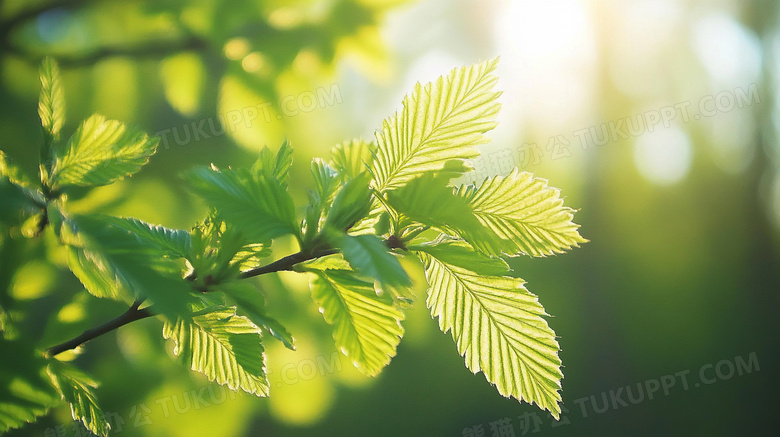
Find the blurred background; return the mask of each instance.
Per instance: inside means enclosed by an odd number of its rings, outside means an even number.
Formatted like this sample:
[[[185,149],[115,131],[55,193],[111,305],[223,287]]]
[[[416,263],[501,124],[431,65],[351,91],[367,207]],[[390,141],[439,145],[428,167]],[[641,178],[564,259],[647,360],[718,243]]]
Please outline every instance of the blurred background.
[[[271,397],[264,399],[229,392],[176,364],[160,334],[161,322],[151,319],[137,322],[91,342],[74,362],[101,380],[100,403],[121,436],[326,436],[717,435],[774,435],[777,429],[777,365],[780,217],[780,117],[780,6],[775,0],[560,0],[540,1],[200,0],[194,1],[0,0],[0,147],[31,173],[36,169],[41,134],[37,116],[38,64],[44,55],[56,56],[61,65],[67,102],[66,135],[93,112],[132,123],[162,139],[150,165],[131,179],[84,194],[73,205],[80,210],[132,216],[171,227],[188,228],[204,215],[207,207],[189,194],[177,174],[195,164],[246,165],[264,144],[275,150],[286,137],[296,149],[291,190],[301,206],[311,183],[307,162],[345,139],[369,138],[417,81],[430,81],[454,68],[500,56],[498,89],[503,90],[501,121],[464,184],[519,167],[560,187],[590,243],[561,256],[509,261],[550,314],[562,348],[564,413],[559,423],[533,406],[502,398],[482,377],[468,372],[449,335],[442,334],[420,300],[405,322],[406,335],[390,365],[374,380],[363,377],[335,349],[329,330],[309,297],[307,279],[285,274],[258,280],[276,317],[297,337],[295,353],[267,340]],[[19,307],[30,312],[22,327],[46,345],[60,342],[123,311],[122,305],[90,297],[65,267],[62,254],[50,238],[14,243],[32,262],[0,264],[0,271]],[[10,436],[79,436],[65,407]],[[295,250],[288,241],[275,245],[277,258]]]

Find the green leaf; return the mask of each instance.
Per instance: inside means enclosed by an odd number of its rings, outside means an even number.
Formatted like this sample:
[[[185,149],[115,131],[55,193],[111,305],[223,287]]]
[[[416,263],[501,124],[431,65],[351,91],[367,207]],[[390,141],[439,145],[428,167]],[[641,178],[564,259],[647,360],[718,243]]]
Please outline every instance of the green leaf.
[[[233,390],[241,389],[248,393],[263,397],[269,394],[269,386],[266,378],[264,353],[259,328],[248,319],[235,314],[235,307],[217,307],[195,313],[189,320],[179,319],[174,323],[166,322],[163,329],[163,334],[166,339],[173,339],[175,343],[174,354],[178,356],[182,362],[193,370],[204,374],[209,380],[228,387]]]
[[[10,340],[0,337],[0,394],[0,433],[16,428],[35,421],[37,417],[44,415],[57,400],[56,392],[44,375],[46,366],[46,362],[40,352],[35,351],[29,339]]]
[[[193,274],[198,290],[205,290],[211,285],[218,284],[236,278],[241,271],[258,267],[266,262],[262,260],[271,253],[270,247],[271,241],[259,243],[251,243],[243,234],[233,227],[229,227],[212,211],[203,222],[198,224],[191,230],[190,237],[191,244],[187,259],[191,270],[186,274],[193,280]]]
[[[327,323],[334,327],[333,337],[339,350],[352,360],[353,364],[363,373],[369,376],[377,375],[396,353],[396,348],[404,331],[399,323],[405,318],[401,311],[378,297],[371,282],[360,279],[352,272],[341,270],[316,271],[311,284],[313,298],[319,306]]]
[[[341,231],[345,231],[352,227],[356,222],[366,216],[370,211],[372,200],[372,191],[369,185],[371,180],[371,175],[368,173],[362,173],[354,179],[349,180],[337,194],[328,213],[325,224],[325,228]]]
[[[3,208],[0,208],[0,229],[4,226],[19,226],[29,218],[41,212],[42,208],[34,199],[33,193],[29,190],[13,182],[3,175],[0,175],[0,204]]]
[[[311,171],[314,179],[315,189],[309,193],[309,203],[306,210],[304,245],[308,249],[321,228],[320,225],[321,218],[329,212],[336,194],[343,183],[343,179],[336,170],[319,158],[314,158],[311,163]]]
[[[293,161],[293,150],[289,142],[285,140],[277,153],[274,168],[274,175],[285,187],[289,178],[289,169],[291,168]]]
[[[431,247],[418,253],[425,266],[426,275],[429,285],[427,304],[433,316],[438,317],[440,329],[444,332],[451,331],[459,352],[465,359],[467,367],[474,373],[482,371],[489,382],[496,385],[500,394],[539,405],[558,419],[560,412],[560,381],[563,376],[560,369],[561,362],[558,356],[559,345],[555,339],[555,334],[544,319],[547,315],[535,296],[526,290],[521,279],[496,275],[499,271],[498,263],[460,243],[445,244],[440,247]]]
[[[341,178],[337,170],[320,158],[313,158],[310,166],[314,181],[315,189],[314,191],[317,196],[317,199],[323,202],[332,200],[339,188],[343,182],[343,178]]]
[[[498,236],[483,225],[477,218],[467,200],[454,192],[453,187],[449,186],[447,177],[430,173],[426,173],[420,177],[413,179],[405,186],[387,193],[387,202],[397,211],[416,222],[426,225],[435,227],[445,232],[459,236],[484,252],[490,254],[500,254],[503,244]]]
[[[558,189],[549,187],[544,179],[534,178],[532,174],[515,169],[506,177],[497,176],[486,180],[477,190],[473,185],[460,187],[459,195],[467,200],[478,220],[503,240],[502,249],[510,255],[525,254],[538,257],[560,253],[587,241],[578,232],[579,225],[573,223],[573,210],[564,206]]]
[[[503,259],[496,257],[491,257],[479,252],[475,252],[472,246],[465,241],[452,239],[438,239],[431,242],[418,245],[408,245],[407,249],[414,252],[423,252],[446,264],[458,266],[466,268],[484,275],[497,276],[503,276],[511,271],[510,267]]]
[[[376,148],[376,144],[360,139],[354,139],[335,146],[331,151],[331,166],[351,180],[360,174],[367,171],[371,166]]]
[[[149,159],[155,152],[158,139],[149,137],[143,133],[116,120],[106,120],[103,116],[96,114],[81,123],[81,124],[65,146],[57,149],[49,185],[54,188],[71,185],[82,186],[96,186],[108,184],[117,180],[136,173]]]
[[[187,231],[167,228],[159,225],[153,225],[134,218],[104,217],[104,223],[126,230],[136,236],[140,243],[159,251],[161,255],[176,258],[186,258],[191,252],[191,239],[190,235]]]
[[[391,230],[390,214],[384,211],[379,214],[379,216],[377,220],[373,227],[375,234],[379,236],[386,234],[388,234]]]
[[[260,155],[251,168],[252,173],[256,175],[263,175],[270,179],[276,179],[285,188],[289,178],[289,170],[293,161],[293,150],[288,141],[285,140],[275,156],[268,147],[264,147],[261,151]]]
[[[295,220],[293,200],[277,179],[267,177],[263,174],[251,174],[245,171],[228,169],[220,170],[212,166],[211,170],[202,166],[184,174],[193,190],[207,201],[210,206],[216,208],[219,216],[238,230],[253,243],[261,243],[286,234],[297,234],[298,226]]]
[[[239,271],[247,270],[259,267],[265,263],[263,260],[271,254],[271,250],[268,243],[251,243],[249,244],[243,245],[231,260],[230,263],[237,266]]]
[[[238,310],[246,314],[249,319],[265,333],[267,333],[283,343],[288,349],[295,350],[294,339],[287,329],[276,320],[268,316],[265,304],[265,298],[253,285],[246,282],[240,282],[235,281],[223,284],[217,288],[233,299],[238,305]]]
[[[45,204],[45,199],[31,179],[0,150],[0,206],[0,230],[4,225],[13,227],[25,224],[34,216],[38,216],[38,221],[42,218],[41,214]]]
[[[90,293],[97,297],[128,300],[141,298],[150,300],[154,305],[154,311],[172,319],[188,313],[189,304],[196,300],[190,283],[182,278],[181,265],[174,260],[160,256],[160,250],[147,244],[143,244],[134,233],[112,222],[116,219],[97,215],[87,216],[74,215],[66,218],[62,225],[61,238],[68,247],[68,261],[70,269]]]
[[[337,246],[342,249],[344,258],[348,261],[354,270],[366,276],[376,279],[381,285],[389,287],[409,287],[412,282],[398,260],[390,251],[383,241],[374,235],[368,234],[352,236],[354,235],[343,234],[335,240]]]
[[[491,91],[498,78],[491,74],[497,66],[497,58],[477,65],[452,70],[449,74],[423,86],[418,83],[413,92],[403,99],[403,109],[384,121],[381,131],[376,131],[377,153],[372,167],[376,182],[375,187],[381,191],[402,186],[416,176],[424,172],[442,170],[446,165],[453,169],[451,161],[471,159],[478,156],[477,145],[487,142],[483,134],[496,126],[494,119],[501,106],[496,100],[500,93]],[[468,166],[461,166],[463,171],[468,171]]]
[[[72,365],[54,359],[50,361],[47,371],[52,383],[60,393],[63,399],[70,404],[73,420],[80,420],[88,430],[97,435],[104,436],[108,435],[110,428],[103,412],[97,404],[97,400],[94,390],[98,385],[93,379]]]
[[[13,183],[22,187],[31,189],[35,187],[36,185],[30,177],[19,167],[0,149],[0,177],[5,177]]]
[[[369,172],[373,161],[376,150],[376,146],[373,142],[369,142],[361,139],[354,139],[335,146],[331,151],[331,165],[341,178],[345,178],[348,180],[355,179]],[[371,205],[368,212],[359,220],[350,226],[350,229],[358,233],[370,232],[371,227],[374,225],[378,216],[382,212],[382,207],[375,197],[372,197]]]
[[[46,57],[41,64],[40,73],[41,90],[39,98],[38,111],[42,124],[45,133],[53,139],[57,140],[65,119],[65,101],[63,88],[60,81],[59,70],[57,63],[51,57]]]
[[[96,297],[118,300],[122,297],[128,299],[132,296],[132,289],[123,276],[119,273],[120,268],[112,264],[111,259],[104,256],[98,251],[71,246],[67,250],[67,259],[69,268],[89,292]]]

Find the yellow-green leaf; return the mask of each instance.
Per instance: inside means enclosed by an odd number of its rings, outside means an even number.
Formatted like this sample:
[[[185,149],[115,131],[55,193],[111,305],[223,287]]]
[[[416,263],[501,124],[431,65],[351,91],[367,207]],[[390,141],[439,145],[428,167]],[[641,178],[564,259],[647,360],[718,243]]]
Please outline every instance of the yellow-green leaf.
[[[155,152],[158,140],[150,137],[143,133],[116,120],[106,120],[103,116],[96,114],[81,123],[66,145],[55,150],[55,159],[50,178],[49,185],[54,188],[72,185],[79,186],[98,186],[107,184],[136,173],[149,159]]]
[[[435,227],[451,235],[456,235],[466,240],[472,245],[489,254],[498,255],[501,251],[502,243],[497,235],[483,225],[475,216],[473,209],[463,197],[456,195],[453,187],[448,185],[449,177],[427,173],[412,180],[406,186],[387,192],[387,202],[398,212],[418,223]]]
[[[504,252],[511,255],[526,254],[533,256],[544,256],[562,252],[587,241],[581,237],[578,231],[579,226],[573,222],[573,210],[564,206],[558,189],[549,187],[544,179],[534,178],[532,174],[515,170],[506,177],[498,176],[488,179],[478,188],[471,185],[461,187],[459,194],[466,199],[471,206],[473,213],[482,224],[498,236]]]
[[[496,126],[494,119],[501,106],[496,100],[500,93],[491,90],[498,79],[492,74],[498,62],[497,58],[473,66],[454,69],[447,75],[425,85],[417,84],[413,92],[404,98],[402,109],[384,121],[382,129],[376,132],[377,151],[372,168],[375,178],[375,187],[381,191],[401,186],[422,172],[459,168],[461,173],[470,170],[466,165],[455,166],[452,161],[462,161],[478,156],[477,146],[488,141],[483,134]]]
[[[94,392],[98,385],[93,379],[72,365],[53,359],[48,366],[47,371],[52,383],[60,393],[63,399],[70,404],[73,420],[79,420],[93,433],[100,436],[107,436],[111,428],[97,402],[96,396]]]
[[[53,139],[58,139],[65,117],[65,107],[64,92],[60,80],[59,73],[59,69],[56,62],[52,58],[48,57],[43,60],[40,69],[40,75],[41,89],[39,99],[38,111],[44,131]]]
[[[443,332],[451,331],[459,353],[465,357],[467,367],[474,373],[482,371],[488,381],[496,386],[500,394],[538,405],[557,418],[560,414],[561,362],[558,356],[559,347],[553,331],[544,319],[547,315],[535,296],[524,288],[522,279],[496,275],[498,264],[461,243],[456,243],[418,252],[424,264],[429,286],[427,304],[433,316],[438,317],[440,328]]]
[[[371,166],[376,148],[374,143],[359,139],[352,139],[354,140],[344,142],[334,147],[331,151],[331,164],[333,168],[344,174],[347,178],[351,179],[364,172]]]
[[[190,320],[179,319],[174,323],[166,321],[163,330],[164,337],[175,341],[174,354],[193,370],[204,374],[209,380],[228,387],[233,390],[241,389],[248,393],[263,397],[267,396],[269,392],[268,382],[266,378],[264,349],[261,343],[260,329],[247,318],[235,314],[235,307],[217,307],[193,314]]]
[[[313,271],[316,275],[311,284],[313,298],[318,305],[327,323],[333,326],[333,337],[339,350],[352,360],[353,364],[363,373],[369,376],[377,375],[390,361],[396,353],[396,348],[404,331],[399,323],[405,318],[401,311],[377,295],[372,282],[361,279],[352,272],[344,270],[327,270],[325,271]]]

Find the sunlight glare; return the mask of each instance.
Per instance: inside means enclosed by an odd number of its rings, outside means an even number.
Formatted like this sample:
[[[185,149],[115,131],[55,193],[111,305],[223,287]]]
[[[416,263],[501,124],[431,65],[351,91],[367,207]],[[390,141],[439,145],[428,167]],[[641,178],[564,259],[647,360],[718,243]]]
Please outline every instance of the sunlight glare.
[[[584,112],[592,100],[593,91],[591,86],[595,68],[596,48],[591,20],[582,0],[554,0],[546,2],[528,2],[502,1],[496,18],[494,39],[497,52],[501,57],[497,73],[501,78],[499,86],[507,95],[503,100],[502,112],[499,116],[499,123],[521,119],[528,119],[530,123],[543,123],[552,129],[559,128]],[[512,131],[508,136],[512,137],[517,133]]]

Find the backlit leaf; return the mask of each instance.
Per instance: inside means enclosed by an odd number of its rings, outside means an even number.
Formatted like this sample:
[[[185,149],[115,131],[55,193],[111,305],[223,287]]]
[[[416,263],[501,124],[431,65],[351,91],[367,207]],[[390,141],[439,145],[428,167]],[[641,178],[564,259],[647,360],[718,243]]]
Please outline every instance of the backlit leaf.
[[[70,404],[73,420],[80,420],[89,431],[100,436],[107,436],[111,427],[106,420],[105,415],[97,404],[97,399],[94,391],[98,385],[93,379],[72,365],[54,359],[50,361],[47,371],[52,383],[60,393],[63,399]]]
[[[95,114],[83,121],[66,145],[55,149],[55,160],[50,178],[49,185],[54,188],[71,185],[80,186],[97,186],[107,184],[135,173],[144,165],[155,152],[158,140],[120,122],[113,120],[106,120],[103,116]]]
[[[482,371],[488,381],[496,386],[500,394],[538,405],[543,409],[548,409],[555,418],[559,417],[561,397],[559,393],[562,376],[558,354],[559,346],[545,319],[547,315],[535,296],[526,290],[521,279],[498,275],[496,262],[459,243],[450,244],[420,252],[429,285],[427,304],[433,316],[438,317],[440,329],[444,332],[451,331],[459,353],[465,357],[467,367],[474,373]]]
[[[65,119],[65,104],[64,91],[61,84],[58,65],[51,57],[45,57],[40,68],[40,75],[41,89],[39,98],[38,111],[44,131],[48,135],[53,139],[57,139]]]
[[[221,170],[214,168],[200,167],[186,173],[186,178],[196,193],[203,197],[229,225],[233,226],[252,242],[261,243],[285,234],[297,234],[299,225],[295,222],[293,201],[280,182],[263,174],[252,174],[248,171],[227,169]]]
[[[202,373],[210,380],[234,390],[240,389],[248,393],[263,397],[268,395],[269,389],[265,368],[264,348],[261,343],[260,329],[248,319],[235,314],[235,307],[216,307],[193,314],[189,320],[179,319],[174,323],[166,322],[163,329],[164,337],[175,341],[174,354],[178,356],[182,362],[193,370]]]
[[[498,176],[487,179],[478,189],[472,185],[460,187],[459,195],[467,200],[478,220],[499,237],[503,251],[510,255],[523,254],[542,256],[560,253],[587,241],[578,232],[579,225],[573,223],[573,210],[564,206],[558,189],[547,186],[547,182],[527,172],[520,172],[516,169],[506,177]]]
[[[376,146],[374,143],[359,139],[355,139],[345,142],[334,147],[331,151],[331,166],[351,179],[364,172],[370,168],[373,161],[373,156],[376,150]]]
[[[387,202],[396,210],[412,220],[422,224],[435,227],[451,235],[456,235],[468,241],[474,246],[489,254],[500,254],[503,243],[498,236],[480,222],[466,199],[456,195],[453,187],[447,185],[449,179],[445,176],[441,176],[428,173],[412,180],[405,186],[387,193]]]
[[[417,84],[413,92],[403,99],[403,108],[384,121],[382,129],[376,132],[377,153],[372,166],[377,189],[381,191],[401,186],[423,172],[440,170],[447,166],[453,170],[452,160],[465,160],[478,156],[477,145],[487,142],[483,134],[496,126],[494,119],[501,106],[496,100],[500,93],[491,91],[497,80],[492,74],[497,64],[497,58],[473,66],[454,69],[447,75],[425,85]],[[468,171],[468,166],[461,166],[462,171]]]
[[[371,282],[358,278],[353,272],[342,270],[317,271],[311,283],[312,295],[327,323],[333,326],[333,336],[340,351],[352,360],[353,364],[364,374],[371,376],[377,375],[396,353],[396,348],[403,333],[400,323],[404,318],[403,313],[392,305],[385,302],[377,295]]]

